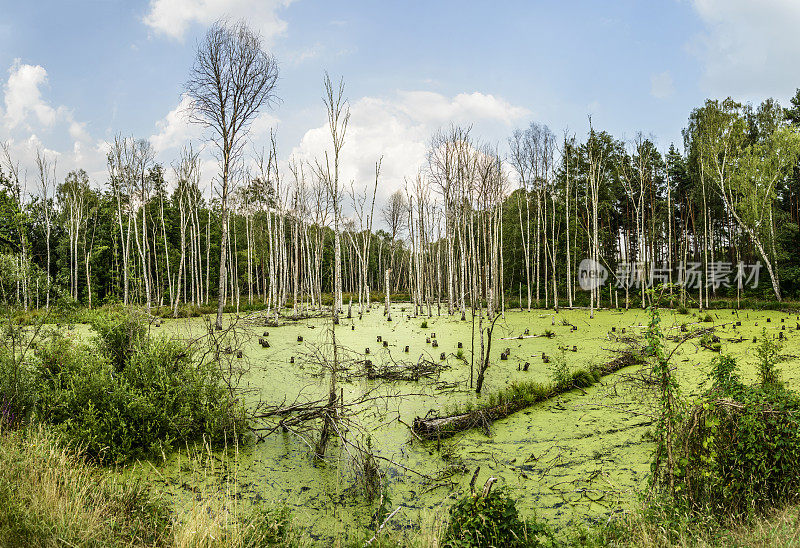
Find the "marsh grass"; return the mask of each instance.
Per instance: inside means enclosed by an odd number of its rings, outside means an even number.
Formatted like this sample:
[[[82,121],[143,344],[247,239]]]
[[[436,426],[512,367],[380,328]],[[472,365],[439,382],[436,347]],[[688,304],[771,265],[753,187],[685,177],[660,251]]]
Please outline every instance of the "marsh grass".
[[[481,412],[497,408],[505,408],[509,414],[546,400],[575,388],[588,388],[597,382],[602,376],[600,371],[596,369],[585,369],[581,368],[572,372],[566,372],[560,380],[548,383],[543,383],[532,381],[514,382],[500,389],[485,394],[480,401],[453,404],[445,408],[446,415],[458,415]]]
[[[722,523],[718,520],[707,516],[690,518],[685,512],[678,511],[667,501],[642,502],[631,511],[618,518],[591,528],[572,531],[562,539],[563,545],[588,547],[617,546],[651,548],[670,546],[687,547],[787,547],[800,545],[800,506],[792,505],[774,509],[766,515],[729,523]]]
[[[118,481],[103,476],[98,469],[87,463],[79,452],[73,452],[60,443],[53,433],[41,428],[0,432],[0,546],[161,546],[167,542],[172,532],[172,522],[168,504],[140,482]]]
[[[242,502],[237,495],[240,489],[235,459],[224,464],[231,473],[220,480],[213,468],[213,461],[221,457],[212,454],[208,445],[204,450],[192,452],[185,465],[193,470],[193,482],[201,486],[191,504],[176,514],[172,509],[172,503],[165,495],[156,493],[145,483],[130,476],[106,471],[86,460],[83,454],[64,445],[53,431],[38,426],[24,429],[0,431],[0,546],[65,546],[112,547],[133,546],[219,547],[304,546],[308,541],[294,525],[293,515],[285,505],[270,506]]]
[[[478,427],[487,429],[490,422],[504,418],[516,412],[574,389],[584,389],[596,384],[604,376],[618,371],[622,368],[643,363],[644,359],[641,350],[632,349],[622,354],[610,362],[568,372],[565,367],[559,367],[551,383],[541,383],[534,381],[514,382],[498,390],[486,394],[476,403],[458,403],[445,407],[443,414],[435,417],[425,418],[415,418],[413,427],[416,434],[426,439],[439,439],[453,435],[458,432]]]
[[[239,480],[239,445],[235,438],[231,438],[231,445],[215,452],[209,443],[187,445],[178,455],[178,467],[184,471],[185,483],[191,490],[191,501],[180,505],[180,511],[175,517],[172,544],[177,547],[266,547],[279,546],[296,547],[308,545],[310,539],[296,525],[290,508],[281,502],[273,504],[251,501]]]

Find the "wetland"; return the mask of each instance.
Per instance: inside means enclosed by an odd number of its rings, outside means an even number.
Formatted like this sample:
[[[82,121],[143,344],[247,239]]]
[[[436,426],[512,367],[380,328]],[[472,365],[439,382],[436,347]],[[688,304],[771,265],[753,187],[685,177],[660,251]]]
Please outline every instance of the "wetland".
[[[359,428],[352,435],[366,435],[375,454],[380,456],[381,494],[392,508],[401,508],[389,527],[413,527],[442,513],[467,490],[473,471],[478,467],[512,492],[522,515],[536,515],[562,528],[602,521],[631,508],[648,479],[653,451],[654,396],[645,379],[650,368],[646,363],[625,367],[589,387],[572,389],[485,425],[438,440],[422,440],[409,429],[416,417],[451,414],[460,409],[475,408],[513,383],[551,383],[556,361],[573,370],[604,364],[630,348],[632,341],[641,341],[649,318],[645,310],[599,310],[591,320],[587,310],[533,311],[508,310],[497,322],[483,396],[469,389],[472,323],[448,316],[412,317],[410,306],[394,305],[392,322],[386,321],[382,306],[369,308],[362,317],[343,318],[336,328],[339,345],[364,359],[369,356],[376,369],[426,360],[443,366],[432,375],[415,381],[346,376],[340,385],[346,402],[367,394],[377,397],[353,410]],[[315,459],[305,436],[279,430],[233,450],[217,451],[202,473],[185,464],[192,459],[180,451],[121,472],[160,485],[179,504],[190,504],[205,489],[224,489],[226,496],[287,505],[314,539],[361,538],[373,527],[380,500],[367,501],[360,491],[355,470],[344,445],[335,443],[323,462]],[[800,381],[800,320],[794,312],[719,309],[706,313],[665,311],[663,323],[668,349],[679,345],[672,358],[681,392],[686,396],[699,395],[709,384],[710,362],[718,353],[701,345],[701,329],[718,336],[722,352],[737,358],[745,381],[756,381],[755,337],[785,338],[780,369],[782,379],[795,389]],[[248,404],[254,409],[262,402],[314,401],[326,396],[327,382],[311,350],[330,344],[330,319],[320,317],[294,321],[289,314],[276,322],[257,312],[239,317],[225,316],[229,325],[235,322],[246,370],[240,382]],[[164,320],[157,335],[191,340],[204,335],[207,318]],[[269,349],[258,343],[266,337]]]

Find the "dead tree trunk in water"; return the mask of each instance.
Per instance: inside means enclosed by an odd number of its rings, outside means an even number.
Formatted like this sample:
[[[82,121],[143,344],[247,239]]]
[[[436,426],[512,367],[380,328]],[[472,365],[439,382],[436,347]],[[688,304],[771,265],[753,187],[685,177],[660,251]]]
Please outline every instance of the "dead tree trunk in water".
[[[337,417],[337,405],[338,399],[337,386],[338,364],[339,360],[335,329],[338,322],[336,321],[337,315],[334,304],[331,316],[331,324],[330,329],[332,341],[332,348],[333,360],[330,369],[330,385],[327,405],[324,411],[323,422],[321,433],[315,449],[315,455],[319,458],[323,458],[330,438],[335,428],[335,421]]]
[[[390,277],[391,269],[385,269],[385,306],[387,318],[387,321],[392,321],[391,313],[390,290]]]
[[[476,393],[480,395],[482,388],[486,371],[490,365],[489,360],[493,329],[497,320],[502,314],[497,314],[486,331],[487,339],[486,349],[485,353],[482,357],[483,359],[480,365],[476,381]]]

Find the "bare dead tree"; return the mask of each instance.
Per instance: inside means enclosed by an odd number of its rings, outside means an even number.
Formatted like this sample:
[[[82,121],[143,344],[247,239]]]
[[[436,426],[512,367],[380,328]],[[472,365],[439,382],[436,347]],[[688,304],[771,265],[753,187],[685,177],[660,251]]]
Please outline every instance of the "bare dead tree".
[[[132,137],[124,137],[119,134],[109,146],[107,161],[110,185],[115,198],[117,219],[120,235],[120,241],[123,266],[123,302],[127,305],[129,301],[131,258],[130,260],[131,235],[133,231],[144,269],[146,265],[136,226],[138,209],[136,204],[137,190],[140,189],[138,206],[144,207],[146,200],[144,193],[147,166],[152,162],[154,152],[147,141],[138,141]],[[147,289],[148,307],[150,299],[148,284]]]
[[[222,316],[226,293],[227,265],[226,255],[228,233],[227,220],[228,197],[233,173],[241,158],[243,147],[250,125],[262,108],[271,104],[276,98],[275,91],[278,75],[277,63],[273,56],[263,50],[261,38],[243,22],[230,23],[218,20],[207,32],[197,49],[195,61],[185,86],[188,95],[191,99],[190,120],[211,130],[213,141],[217,148],[221,172],[220,198],[222,227],[221,234],[219,291],[216,325],[219,330],[222,326]]]
[[[490,365],[490,352],[492,340],[492,335],[495,324],[502,314],[497,313],[494,318],[486,329],[487,344],[485,353],[482,353],[482,359],[478,371],[476,382],[476,393],[479,394],[481,393],[486,371]]]
[[[37,148],[36,160],[39,177],[38,180],[39,189],[42,196],[42,212],[45,223],[45,230],[47,261],[47,268],[46,309],[49,310],[51,287],[51,250],[50,245],[52,221],[52,215],[50,199],[54,195],[56,186],[56,160],[50,160],[45,153]]]
[[[530,188],[534,176],[533,169],[532,150],[529,137],[531,130],[524,131],[516,130],[509,140],[510,156],[510,162],[518,177],[521,191],[517,194],[517,201],[519,222],[523,257],[524,261],[527,290],[527,309],[530,310],[532,297],[531,292],[530,237]],[[525,205],[525,212],[523,217],[522,199]]]
[[[367,210],[367,205],[369,198],[369,188],[364,188],[361,192],[357,192],[353,181],[351,181],[349,193],[353,211],[359,223],[357,235],[353,222],[353,229],[347,232],[353,248],[358,259],[358,287],[359,313],[364,314],[365,306],[369,307],[368,271],[370,244],[372,236],[372,227],[374,216],[374,205],[380,174],[381,159],[376,163],[375,176],[375,183],[372,189],[372,197]]]
[[[177,276],[175,293],[173,297],[173,315],[177,318],[180,299],[182,278],[186,270],[186,235],[192,197],[193,192],[198,192],[198,183],[200,174],[199,169],[198,153],[194,152],[191,147],[186,147],[182,150],[179,162],[173,166],[177,185],[176,191],[178,198],[180,217],[180,229],[181,253]]]
[[[381,211],[383,220],[389,229],[390,239],[390,252],[389,271],[395,270],[396,250],[397,239],[402,239],[405,229],[405,221],[408,215],[408,203],[402,190],[396,190],[388,199]]]
[[[143,139],[135,140],[133,138],[129,139],[131,156],[127,164],[132,167],[132,186],[138,188],[138,205],[141,209],[141,242],[139,236],[137,214],[132,214],[136,246],[140,257],[145,285],[146,307],[149,314],[152,298],[149,262],[149,248],[147,240],[147,206],[150,196],[150,182],[147,177],[147,172],[154,162],[155,152],[148,140]]]
[[[333,151],[333,170],[331,171],[330,159],[326,150],[324,164],[317,159],[315,169],[320,180],[324,181],[327,192],[334,213],[334,288],[333,319],[334,323],[338,323],[342,306],[341,237],[340,233],[341,215],[341,189],[339,183],[340,152],[343,146],[350,115],[349,105],[344,95],[344,82],[341,78],[338,85],[335,89],[327,72],[324,79],[325,93],[323,100],[327,110],[328,124],[331,135]]]

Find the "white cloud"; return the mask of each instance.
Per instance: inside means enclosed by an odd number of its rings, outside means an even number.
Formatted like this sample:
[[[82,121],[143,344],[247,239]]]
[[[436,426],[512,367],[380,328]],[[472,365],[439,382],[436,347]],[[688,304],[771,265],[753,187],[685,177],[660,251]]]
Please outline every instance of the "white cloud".
[[[359,189],[374,183],[375,163],[383,156],[379,200],[404,187],[404,177],[412,178],[425,162],[427,145],[435,130],[452,122],[484,127],[501,125],[504,133],[510,125],[529,114],[528,110],[511,104],[501,98],[477,92],[449,97],[429,91],[399,91],[393,98],[365,97],[351,104],[351,114],[341,158],[341,179],[346,186],[352,179]],[[309,161],[324,157],[324,151],[330,149],[330,134],[326,123],[307,131],[292,152],[295,157]]]
[[[6,126],[12,129],[24,123],[32,114],[38,123],[46,127],[52,126],[56,120],[57,112],[42,99],[40,87],[47,83],[47,73],[43,66],[22,64],[19,59],[16,59],[9,70],[9,77],[4,88],[5,118]]]
[[[192,100],[185,94],[176,107],[168,112],[165,117],[155,123],[157,131],[148,138],[156,153],[156,160],[161,162],[166,166],[179,155],[180,148],[191,143],[200,155],[201,188],[206,191],[211,182],[217,175],[219,171],[219,163],[215,155],[216,149],[205,142],[207,131],[200,125],[190,121],[188,115]],[[270,130],[277,128],[280,120],[269,112],[262,112],[252,122],[249,128],[248,142],[245,154],[245,161],[249,160],[250,144],[267,146]],[[109,144],[100,141],[95,147],[104,154]]]
[[[665,71],[651,76],[651,95],[657,99],[666,99],[672,96],[675,91],[672,77],[669,71]]]
[[[528,113],[527,109],[513,106],[502,98],[476,92],[470,94],[462,93],[451,99],[435,92],[423,91],[399,92],[401,101],[400,108],[410,116],[436,123],[453,122],[469,122],[475,119],[489,119],[498,120],[508,124]]]
[[[703,86],[706,92],[716,95],[732,95],[744,99],[768,96],[789,96],[800,83],[800,64],[796,63],[800,55],[800,42],[797,38],[797,30],[800,26],[800,1],[791,0],[693,0],[694,9],[706,26],[706,32],[697,37],[689,48],[700,60],[703,66]]]
[[[191,123],[188,118],[188,114],[191,104],[191,100],[188,96],[184,95],[179,103],[175,108],[168,112],[164,118],[156,122],[157,133],[150,136],[149,140],[158,154],[170,149],[179,147],[193,139],[201,136],[202,130],[198,124]]]
[[[288,24],[277,15],[279,11],[287,7],[294,0],[151,0],[148,12],[142,20],[157,33],[181,41],[191,24],[209,25],[220,18],[229,17],[235,19],[244,19],[268,41],[284,32]]]
[[[81,167],[92,173],[98,173],[104,166],[105,158],[94,153],[92,142],[86,123],[75,120],[73,110],[63,105],[54,106],[45,95],[48,78],[47,70],[41,65],[24,64],[18,59],[13,62],[8,71],[8,78],[2,86],[4,111],[0,111],[0,140],[8,143],[14,161],[19,163],[21,173],[35,174],[35,161],[37,149],[52,158],[57,158],[60,173]],[[93,152],[88,155],[84,153],[88,150]]]
[[[262,112],[252,122],[249,129],[251,140],[257,140],[268,139],[271,131],[276,129],[280,121],[280,119],[267,112]]]
[[[47,84],[47,71],[40,65],[34,65],[24,64],[17,58],[10,67],[8,80],[3,87],[4,93],[5,114],[3,118],[5,127],[9,131],[20,129],[31,131],[35,128],[50,130],[59,123],[66,124],[71,138],[77,140],[88,140],[89,136],[86,130],[86,124],[75,120],[72,111],[64,106],[52,107],[43,96],[41,88]]]
[[[72,120],[69,125],[69,133],[72,138],[77,140],[86,141],[90,141],[90,137],[86,129],[86,123],[79,122]]]
[[[166,151],[174,151],[193,141],[202,141],[204,136],[204,127],[189,120],[189,112],[191,105],[191,100],[188,96],[184,95],[176,107],[168,112],[165,117],[155,123],[157,132],[148,137],[157,154],[161,155]],[[280,120],[269,112],[262,112],[251,122],[248,139],[252,141],[263,141],[269,138],[270,130],[276,128]]]

